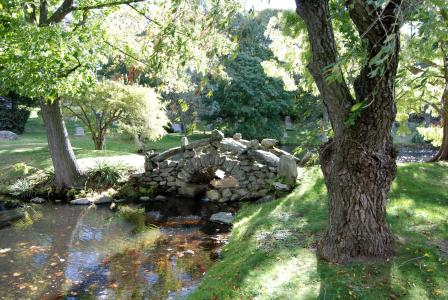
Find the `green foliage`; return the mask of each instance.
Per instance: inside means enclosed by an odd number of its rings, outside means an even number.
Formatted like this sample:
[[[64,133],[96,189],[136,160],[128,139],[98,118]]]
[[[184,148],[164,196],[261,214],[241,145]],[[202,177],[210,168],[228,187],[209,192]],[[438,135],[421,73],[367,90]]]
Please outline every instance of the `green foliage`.
[[[204,101],[210,108],[209,113],[203,117],[228,134],[239,132],[247,139],[270,137],[280,139],[283,135],[283,116],[289,111],[294,97],[293,93],[284,90],[282,81],[278,79],[266,76],[260,64],[260,59],[242,51],[236,59],[229,62],[227,66],[227,72],[230,77],[229,81],[218,81],[217,85],[213,88],[213,94],[210,98],[206,98]]]
[[[129,167],[119,163],[115,164],[108,163],[104,161],[99,161],[96,165],[88,170],[85,175],[86,177],[86,186],[90,188],[97,189],[103,189],[107,188],[112,187],[123,181],[128,178],[128,175],[132,172]]]
[[[163,127],[167,124],[167,118],[165,114],[165,108],[160,99],[153,89],[132,85],[125,85],[118,82],[108,81],[102,81],[81,93],[65,96],[63,105],[67,114],[75,117],[79,120],[88,128],[92,135],[92,139],[96,142],[104,138],[113,124],[118,122],[121,129],[132,135],[138,135],[143,138],[155,139],[161,137],[166,133]]]
[[[18,179],[14,184],[10,186],[9,191],[10,194],[17,197],[24,198],[29,198],[33,196],[34,194],[34,185],[31,181],[26,178],[22,178],[24,179]]]
[[[431,144],[435,147],[439,147],[442,145],[443,129],[444,128],[433,126],[429,127],[418,127],[417,129],[418,133],[422,136],[424,140],[431,142]]]
[[[24,131],[26,123],[30,115],[30,108],[19,108],[15,110],[8,109],[0,107],[0,130],[8,130],[14,132],[21,135]]]

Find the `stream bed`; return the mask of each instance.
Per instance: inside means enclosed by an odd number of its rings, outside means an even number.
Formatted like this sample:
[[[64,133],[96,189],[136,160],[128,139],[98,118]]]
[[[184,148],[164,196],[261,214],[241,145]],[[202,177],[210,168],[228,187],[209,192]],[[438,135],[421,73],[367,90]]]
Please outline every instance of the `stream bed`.
[[[199,223],[200,217],[186,216],[167,218],[156,226],[150,224],[144,209],[130,209],[113,212],[106,207],[96,206],[78,206],[45,204],[32,206],[27,209],[27,217],[12,226],[0,230],[0,299],[172,299],[183,299],[193,291],[213,263],[212,254],[214,248],[225,243],[226,234],[217,234],[209,235],[202,232]]]

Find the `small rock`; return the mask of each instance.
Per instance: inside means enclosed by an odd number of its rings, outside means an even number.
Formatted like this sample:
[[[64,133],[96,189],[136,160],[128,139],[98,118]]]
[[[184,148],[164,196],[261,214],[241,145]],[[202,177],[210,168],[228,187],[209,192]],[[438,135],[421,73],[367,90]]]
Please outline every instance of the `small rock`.
[[[256,201],[255,203],[258,204],[266,203],[274,200],[275,198],[271,195],[267,195],[263,197]]]
[[[42,198],[38,197],[36,197],[30,200],[31,203],[41,204],[46,202],[46,200]]]
[[[116,203],[122,203],[126,202],[126,199],[120,198],[122,199],[117,199],[112,202]]]
[[[210,258],[213,260],[219,260],[223,258],[223,256],[222,251],[218,249],[219,250],[215,250],[210,253]]]
[[[215,190],[208,190],[206,194],[207,198],[211,201],[217,201],[219,200],[221,196],[219,192]]]
[[[259,141],[255,139],[256,140],[251,140],[250,142],[250,146],[251,148],[256,150],[260,148],[260,143]]]
[[[151,198],[148,196],[141,196],[139,199],[140,201],[145,202],[150,201]]]
[[[63,200],[57,199],[53,202],[57,203],[61,203],[62,201]]]
[[[89,205],[93,203],[94,201],[93,199],[86,197],[85,198],[81,198],[70,201],[70,204],[77,205]]]
[[[193,256],[195,253],[193,250],[189,249],[188,249],[183,252],[185,255],[189,255]]]
[[[235,133],[233,137],[233,139],[238,140],[238,141],[242,139],[242,134],[240,133]]]
[[[227,188],[223,190],[222,193],[223,198],[228,199],[230,199],[232,195],[232,193],[230,189],[228,188]]]
[[[273,185],[275,189],[276,190],[280,192],[287,192],[291,190],[290,186],[289,185],[278,182],[275,182]]]
[[[153,199],[156,201],[166,201],[168,198],[166,196],[162,195],[158,195]]]
[[[14,132],[3,130],[5,131],[0,131],[0,140],[7,140],[11,141],[13,140],[17,140],[18,136]]]
[[[148,211],[150,212],[146,212],[146,216],[149,220],[151,222],[159,222],[163,219],[163,215],[158,211]]]
[[[111,205],[109,207],[110,210],[115,211],[117,208],[117,204],[115,203],[111,203]]]
[[[233,213],[225,212],[214,213],[210,218],[211,223],[212,222],[216,222],[228,225],[231,225],[234,218],[232,214]]]
[[[277,143],[278,141],[275,139],[263,139],[261,142],[261,146],[267,149],[273,148]]]

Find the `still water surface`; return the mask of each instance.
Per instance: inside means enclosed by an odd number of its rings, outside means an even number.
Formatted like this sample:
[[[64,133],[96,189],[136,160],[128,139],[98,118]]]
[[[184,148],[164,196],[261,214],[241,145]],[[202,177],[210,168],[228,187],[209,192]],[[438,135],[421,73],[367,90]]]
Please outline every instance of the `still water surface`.
[[[163,225],[157,228],[151,226],[141,227],[119,213],[114,213],[105,207],[84,207],[64,205],[43,205],[34,207],[27,220],[18,223],[11,227],[0,229],[0,299],[63,299],[105,299],[183,299],[195,288],[213,262],[210,256],[210,241],[216,241],[220,236],[208,236],[202,233],[197,226]]]

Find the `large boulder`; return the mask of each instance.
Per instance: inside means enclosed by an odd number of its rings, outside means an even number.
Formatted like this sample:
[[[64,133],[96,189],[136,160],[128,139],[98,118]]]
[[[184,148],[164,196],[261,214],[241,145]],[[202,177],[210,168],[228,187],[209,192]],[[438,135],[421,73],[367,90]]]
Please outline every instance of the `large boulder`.
[[[282,155],[280,158],[278,168],[278,176],[284,177],[285,178],[289,181],[291,181],[295,182],[297,178],[298,174],[297,165],[295,159],[290,155]]]
[[[13,140],[17,140],[18,136],[13,132],[3,130],[5,131],[0,131],[0,140],[7,140],[11,141]]]

